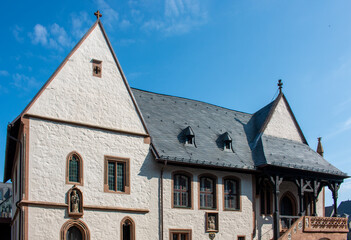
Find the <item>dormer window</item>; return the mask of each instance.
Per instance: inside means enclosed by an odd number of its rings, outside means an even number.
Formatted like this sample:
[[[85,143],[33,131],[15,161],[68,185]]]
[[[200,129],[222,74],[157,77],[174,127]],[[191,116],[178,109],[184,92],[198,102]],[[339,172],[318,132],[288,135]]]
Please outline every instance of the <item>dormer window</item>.
[[[184,128],[185,144],[191,145],[194,145],[195,137],[194,133],[190,126],[188,126],[185,130]]]
[[[228,133],[229,132],[225,132],[223,135],[223,146],[224,150],[231,150],[232,148],[232,139]]]

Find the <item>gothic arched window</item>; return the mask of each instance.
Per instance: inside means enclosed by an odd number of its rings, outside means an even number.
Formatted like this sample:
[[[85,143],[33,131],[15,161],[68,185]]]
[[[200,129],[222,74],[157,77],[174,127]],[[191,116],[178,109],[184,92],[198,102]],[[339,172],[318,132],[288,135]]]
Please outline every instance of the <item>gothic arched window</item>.
[[[129,217],[125,217],[121,222],[121,240],[135,240],[135,225],[133,220]]]
[[[74,152],[73,152],[69,154],[67,158],[66,175],[66,183],[68,184],[83,185],[83,162],[81,157],[78,153]]]

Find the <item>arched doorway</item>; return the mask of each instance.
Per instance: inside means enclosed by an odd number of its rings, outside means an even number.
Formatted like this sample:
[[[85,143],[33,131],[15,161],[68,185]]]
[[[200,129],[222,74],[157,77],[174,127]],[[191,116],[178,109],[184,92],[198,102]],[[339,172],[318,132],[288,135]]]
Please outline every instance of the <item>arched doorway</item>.
[[[72,227],[68,229],[66,236],[66,239],[69,240],[83,240],[82,234],[80,229],[78,227],[74,226],[72,226]]]
[[[291,216],[296,216],[296,200],[292,193],[291,192],[287,192],[281,197],[280,202],[280,206],[281,224],[283,229],[289,228],[291,226],[295,219],[292,219]]]
[[[66,222],[63,225],[61,229],[61,236],[60,240],[90,240],[90,232],[88,228],[84,222],[78,219],[71,219]]]

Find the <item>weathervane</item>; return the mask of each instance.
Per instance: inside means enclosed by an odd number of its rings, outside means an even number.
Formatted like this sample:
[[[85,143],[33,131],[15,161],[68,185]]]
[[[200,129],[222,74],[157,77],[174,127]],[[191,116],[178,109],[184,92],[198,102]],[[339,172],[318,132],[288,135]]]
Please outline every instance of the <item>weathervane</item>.
[[[102,15],[98,9],[97,12],[96,12],[93,14],[97,17],[98,21],[101,16],[102,18]]]
[[[278,82],[278,84],[277,84],[279,88],[279,92],[281,93],[282,92],[282,88],[283,84],[281,79],[279,79]]]

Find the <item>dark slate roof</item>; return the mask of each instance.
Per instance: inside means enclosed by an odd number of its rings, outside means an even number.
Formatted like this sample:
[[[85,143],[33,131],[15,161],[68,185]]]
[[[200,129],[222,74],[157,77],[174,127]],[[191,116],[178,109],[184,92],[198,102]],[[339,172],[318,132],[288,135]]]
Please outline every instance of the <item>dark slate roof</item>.
[[[256,162],[256,165],[267,164],[271,165],[310,171],[330,174],[337,175],[345,175],[345,174],[325,160],[324,158],[314,151],[306,144],[286,139],[274,137],[272,136],[262,135],[260,139],[262,143],[262,149],[257,150],[264,152],[260,156]]]
[[[135,98],[142,113],[151,136],[153,144],[158,154],[160,159],[181,163],[251,170],[256,170],[260,167],[270,165],[287,168],[297,169],[339,176],[347,176],[345,174],[330,164],[306,144],[295,141],[265,135],[260,132],[262,127],[275,105],[275,100],[254,114],[250,114],[232,110],[202,102],[183,98],[149,92],[136,89],[132,89]],[[184,133],[189,126],[193,131],[195,136],[194,145],[185,144]],[[224,150],[223,135],[227,132],[232,139],[232,151]]]
[[[346,200],[348,201],[344,201],[339,204],[338,209],[338,213],[339,215],[346,214],[351,216],[351,200]]]
[[[326,206],[325,209],[325,216],[327,217],[331,217],[333,215],[334,211],[334,207],[332,206]]]
[[[162,159],[181,162],[214,166],[244,169],[254,169],[254,163],[251,156],[251,152],[246,137],[244,127],[251,118],[251,114],[231,110],[202,102],[177,97],[169,96],[133,89],[134,96],[143,115],[152,138],[152,142]],[[187,145],[183,143],[181,132],[190,125],[195,135],[195,145]],[[223,142],[218,141],[219,137],[226,132],[230,133],[232,140],[233,151],[225,151],[223,148]]]

